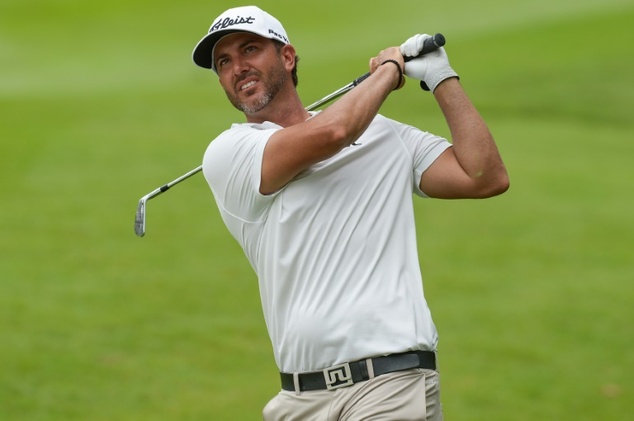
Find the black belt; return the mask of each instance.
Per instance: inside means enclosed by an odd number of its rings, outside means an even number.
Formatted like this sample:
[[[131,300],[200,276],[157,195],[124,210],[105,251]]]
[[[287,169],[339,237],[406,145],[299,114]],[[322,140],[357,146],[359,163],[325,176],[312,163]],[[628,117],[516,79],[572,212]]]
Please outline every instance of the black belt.
[[[289,391],[307,391],[329,389],[335,389],[348,386],[383,374],[417,368],[436,370],[436,356],[434,351],[412,351],[404,353],[395,354],[342,364],[327,368],[321,371],[295,374],[289,373],[280,373],[281,377],[282,389]],[[372,361],[369,368],[368,360]]]

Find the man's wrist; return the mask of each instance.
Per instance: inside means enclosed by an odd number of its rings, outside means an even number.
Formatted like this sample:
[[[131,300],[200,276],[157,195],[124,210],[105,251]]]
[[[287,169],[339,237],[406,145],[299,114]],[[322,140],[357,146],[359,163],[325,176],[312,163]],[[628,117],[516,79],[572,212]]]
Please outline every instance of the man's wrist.
[[[392,59],[389,59],[382,62],[381,65],[382,66],[386,64],[390,63],[394,64],[397,68],[398,73],[399,77],[396,88],[393,90],[397,90],[399,89],[403,86],[404,82],[403,68],[402,67],[396,60]]]
[[[433,94],[438,86],[447,80],[454,79],[459,80],[459,76],[457,74],[452,68],[447,68],[435,74],[434,74],[427,83]]]
[[[438,82],[434,89],[432,93],[436,94],[440,90],[445,89],[449,89],[453,86],[455,86],[454,83],[459,85],[459,77],[457,76],[450,76]]]

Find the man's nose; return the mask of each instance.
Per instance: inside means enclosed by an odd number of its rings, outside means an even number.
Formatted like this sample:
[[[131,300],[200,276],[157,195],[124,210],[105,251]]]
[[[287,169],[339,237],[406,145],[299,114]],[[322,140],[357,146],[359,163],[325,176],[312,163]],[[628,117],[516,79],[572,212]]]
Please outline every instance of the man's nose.
[[[239,75],[247,71],[249,67],[247,62],[244,60],[240,58],[235,58],[232,62],[234,74]]]

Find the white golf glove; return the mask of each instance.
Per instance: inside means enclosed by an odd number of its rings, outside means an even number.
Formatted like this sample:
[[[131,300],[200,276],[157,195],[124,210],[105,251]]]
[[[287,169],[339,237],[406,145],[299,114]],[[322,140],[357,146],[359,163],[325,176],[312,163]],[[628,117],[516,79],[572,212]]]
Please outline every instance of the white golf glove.
[[[447,55],[443,47],[441,47],[436,50],[426,54],[418,58],[405,62],[404,72],[406,76],[420,80],[422,89],[434,92],[437,86],[446,79],[459,76],[450,66]],[[411,37],[400,46],[401,53],[404,57],[409,58],[418,56],[423,47],[424,41],[432,36],[426,34],[418,34]]]

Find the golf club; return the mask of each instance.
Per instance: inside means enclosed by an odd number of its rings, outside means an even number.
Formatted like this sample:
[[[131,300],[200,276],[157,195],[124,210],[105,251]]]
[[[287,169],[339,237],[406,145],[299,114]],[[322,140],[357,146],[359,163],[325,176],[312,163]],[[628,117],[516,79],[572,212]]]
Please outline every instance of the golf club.
[[[161,194],[177,184],[196,174],[202,170],[202,165],[195,168],[183,175],[143,196],[139,201],[135,217],[135,223],[134,228],[136,236],[143,237],[145,234],[146,220],[146,207],[147,201]],[[368,72],[334,92],[306,107],[306,111],[313,111],[319,107],[339,97],[357,86],[363,81],[371,75]],[[433,36],[425,40],[424,44],[419,56],[421,56],[437,49],[445,45],[445,38],[442,34],[438,33]],[[406,57],[404,61],[410,61],[414,57]],[[423,81],[420,86],[423,87]]]
[[[203,166],[199,166],[174,180],[158,188],[144,196],[140,199],[138,205],[135,217],[135,225],[134,227],[136,235],[140,237],[144,236],[145,232],[146,211],[145,210],[147,201],[166,191],[173,186],[201,171]]]

